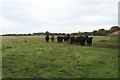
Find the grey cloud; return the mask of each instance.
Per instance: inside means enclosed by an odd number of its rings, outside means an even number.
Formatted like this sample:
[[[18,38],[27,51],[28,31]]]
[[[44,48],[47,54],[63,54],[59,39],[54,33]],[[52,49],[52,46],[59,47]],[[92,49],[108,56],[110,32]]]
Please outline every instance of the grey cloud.
[[[67,8],[51,10],[48,10],[48,13],[43,14],[39,13],[38,18],[33,16],[31,16],[28,14],[33,12],[32,11],[32,10],[28,13],[27,14],[23,9],[24,6],[27,10],[26,6],[28,5],[27,3],[25,7],[25,3],[19,0],[18,2],[14,0],[7,2],[7,0],[3,3],[2,4],[2,13],[1,15],[5,17],[5,18],[14,22],[19,25],[15,26],[14,25],[14,29],[4,30],[3,32],[21,32],[39,31],[37,30],[42,31],[49,30],[54,32],[59,31],[57,32],[62,32],[62,30],[65,32],[73,32],[81,30],[87,31],[88,30],[89,32],[88,26],[91,26],[90,30],[91,29],[96,27],[94,26],[107,25],[117,25],[117,17],[118,19],[117,12],[117,1],[119,0],[106,0],[102,1],[96,0],[74,0],[72,1],[74,2],[67,6]],[[92,20],[88,20],[90,19],[88,18],[85,17],[87,16],[96,17],[94,21],[92,18],[89,18]],[[29,30],[28,28],[29,26]],[[4,27],[3,29],[5,29]]]

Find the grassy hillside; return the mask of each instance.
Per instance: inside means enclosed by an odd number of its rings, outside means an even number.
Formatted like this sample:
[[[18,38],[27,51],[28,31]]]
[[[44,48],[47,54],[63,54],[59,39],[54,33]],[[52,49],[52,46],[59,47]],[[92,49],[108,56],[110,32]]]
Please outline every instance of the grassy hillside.
[[[3,78],[10,78],[8,77],[15,78],[23,78],[21,77],[30,78],[37,77],[46,78],[51,78],[49,77],[56,78],[61,78],[59,77],[66,78],[114,78],[118,77],[118,52],[117,48],[107,47],[106,46],[112,45],[117,46],[117,38],[115,37],[94,37],[93,42],[93,46],[91,47],[82,47],[78,45],[73,45],[66,43],[59,44],[55,42],[51,42],[47,43],[44,41],[44,38],[38,36],[26,37],[19,37],[21,36],[16,37],[12,37],[8,36],[9,37],[3,37],[3,55],[2,53],[3,61]]]

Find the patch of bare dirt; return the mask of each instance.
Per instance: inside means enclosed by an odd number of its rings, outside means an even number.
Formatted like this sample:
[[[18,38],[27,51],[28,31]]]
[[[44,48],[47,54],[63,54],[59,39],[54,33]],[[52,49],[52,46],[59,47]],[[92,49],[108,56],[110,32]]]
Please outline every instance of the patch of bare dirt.
[[[120,30],[112,33],[110,34],[112,35],[120,35]]]

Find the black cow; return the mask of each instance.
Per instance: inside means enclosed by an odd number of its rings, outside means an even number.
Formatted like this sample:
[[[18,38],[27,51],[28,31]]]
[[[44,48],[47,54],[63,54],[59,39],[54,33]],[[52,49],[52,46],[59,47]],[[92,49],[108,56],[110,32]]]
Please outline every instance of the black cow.
[[[86,38],[84,37],[80,37],[80,40],[81,46],[85,46]]]
[[[63,42],[63,36],[58,35],[57,38],[57,42],[59,43]]]
[[[57,38],[57,42],[60,43],[60,36],[58,34]]]
[[[49,42],[49,36],[48,34],[45,38],[46,42]]]
[[[68,34],[66,35],[64,35],[63,40],[64,38],[64,42],[68,42],[70,38],[70,35]]]
[[[70,36],[70,44],[73,44],[75,40],[75,37],[74,36]]]
[[[85,39],[85,37],[81,37],[80,35],[80,37],[78,36],[76,37],[74,37],[74,42],[79,45],[84,46],[85,46],[86,37]]]
[[[93,37],[88,37],[87,40],[87,46],[92,46],[92,41]]]

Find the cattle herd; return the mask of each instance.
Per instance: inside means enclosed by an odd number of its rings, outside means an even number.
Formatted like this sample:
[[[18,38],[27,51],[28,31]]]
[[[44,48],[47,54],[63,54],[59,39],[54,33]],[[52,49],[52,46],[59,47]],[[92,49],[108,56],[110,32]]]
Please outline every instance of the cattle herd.
[[[84,36],[80,36],[68,35],[63,35],[65,36],[61,35],[58,35],[56,38],[57,39],[57,43],[62,43],[63,42],[73,44],[77,44],[82,46],[86,46],[85,45],[87,42],[87,46],[92,46],[92,41],[93,37]],[[45,39],[47,43],[48,41],[49,43],[50,38],[53,43],[55,39],[55,38],[52,34],[52,36],[46,35]]]

